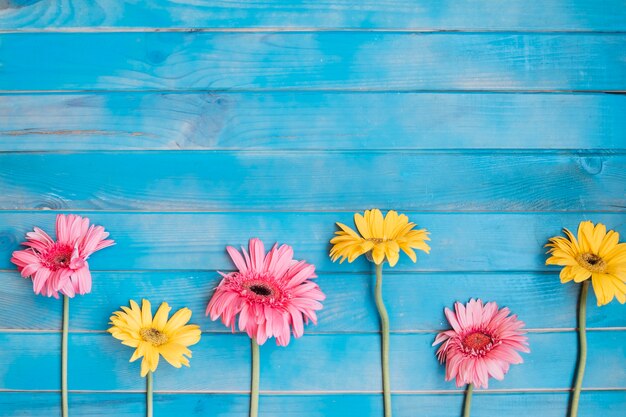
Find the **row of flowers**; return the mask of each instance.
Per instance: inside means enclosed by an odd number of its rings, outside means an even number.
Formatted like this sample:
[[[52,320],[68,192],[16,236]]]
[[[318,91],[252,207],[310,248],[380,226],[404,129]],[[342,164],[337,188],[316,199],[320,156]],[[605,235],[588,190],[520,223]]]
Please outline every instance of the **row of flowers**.
[[[260,365],[259,347],[272,337],[279,346],[288,346],[292,336],[301,337],[308,322],[316,323],[325,295],[315,281],[315,266],[295,259],[292,246],[275,244],[268,252],[259,239],[252,238],[247,249],[225,248],[236,268],[235,272],[221,273],[222,279],[209,302],[206,311],[212,320],[221,319],[225,326],[246,332],[250,338],[252,359],[250,417],[258,416]],[[530,352],[522,322],[506,308],[498,308],[497,303],[472,299],[466,304],[455,302],[454,311],[445,308],[445,315],[452,329],[438,333],[432,346],[439,345],[436,355],[446,366],[446,381],[455,380],[457,387],[467,386],[463,415],[469,416],[473,388],[488,387],[489,377],[502,380],[511,365],[524,362],[518,352]],[[115,244],[103,227],[90,224],[89,219],[74,215],[57,215],[55,240],[38,227],[26,234],[25,250],[14,251],[12,259],[23,277],[32,279],[34,293],[50,297],[63,296],[62,361],[62,416],[68,416],[67,385],[67,344],[70,297],[90,293],[92,282],[87,258],[93,253]],[[578,311],[580,351],[569,416],[576,416],[586,357],[585,308],[590,279],[600,307],[616,298],[621,303],[626,302],[626,243],[619,243],[619,234],[601,225],[586,221],[579,224],[577,237],[565,228],[565,236],[550,238],[547,264],[561,265],[560,281],[582,283]],[[337,222],[339,229],[331,240],[331,260],[352,262],[363,254],[374,264],[376,273],[375,298],[381,326],[381,359],[384,411],[385,417],[391,417],[391,392],[389,370],[389,320],[382,295],[383,265],[396,266],[402,250],[413,262],[417,262],[416,249],[429,253],[429,231],[416,228],[407,216],[391,210],[384,216],[380,210],[374,209],[353,215],[356,230]],[[189,366],[190,347],[200,341],[200,327],[189,323],[192,312],[187,308],[180,309],[169,318],[171,307],[164,301],[153,316],[150,301],[143,300],[141,306],[131,299],[130,306],[123,306],[111,316],[109,333],[124,344],[135,349],[129,361],[141,360],[141,376],[146,377],[147,393],[147,415],[152,416],[153,376],[161,357],[173,367]]]

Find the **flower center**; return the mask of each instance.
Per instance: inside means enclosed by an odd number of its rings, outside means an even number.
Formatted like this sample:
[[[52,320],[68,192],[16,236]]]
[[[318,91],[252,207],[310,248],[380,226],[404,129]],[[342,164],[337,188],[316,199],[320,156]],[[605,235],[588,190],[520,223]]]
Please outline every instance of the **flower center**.
[[[168,338],[166,334],[156,329],[152,328],[142,328],[139,333],[142,339],[147,342],[151,343],[153,346],[157,347],[162,345],[168,342]]]
[[[58,269],[67,268],[70,266],[73,250],[70,245],[59,243],[55,243],[48,251],[44,256],[44,260],[46,267],[56,272]]]
[[[576,259],[580,266],[581,266],[589,271],[602,273],[606,271],[607,263],[600,257],[592,253],[586,252],[588,253],[579,254]]]
[[[483,350],[487,347],[493,342],[492,338],[488,335],[484,333],[480,332],[474,332],[466,336],[463,340],[463,344],[467,349],[472,350],[478,352]]]
[[[381,238],[368,238],[367,241],[370,241],[376,244],[379,244],[384,242],[385,240]]]
[[[265,285],[261,284],[254,284],[249,287],[249,290],[256,294],[260,296],[266,297],[272,295],[273,292],[272,289]]]

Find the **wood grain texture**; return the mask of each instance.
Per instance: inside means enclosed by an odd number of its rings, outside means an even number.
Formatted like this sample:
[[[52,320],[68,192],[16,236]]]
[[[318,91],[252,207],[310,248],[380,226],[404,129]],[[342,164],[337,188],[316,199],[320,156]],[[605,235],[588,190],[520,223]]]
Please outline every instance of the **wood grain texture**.
[[[433,331],[448,327],[443,311],[445,307],[451,308],[456,300],[466,301],[471,297],[497,301],[500,306],[507,306],[525,322],[527,328],[536,329],[576,328],[575,313],[579,286],[570,284],[562,285],[555,273],[389,273],[385,275],[384,295],[389,310],[391,330],[398,332]],[[152,271],[93,272],[94,285],[92,293],[84,297],[78,297],[71,301],[70,330],[88,331],[108,329],[108,316],[131,298],[139,301],[142,297],[151,300],[155,310],[160,302],[165,301],[174,306],[188,306],[194,313],[194,320],[207,332],[231,332],[219,322],[212,322],[204,316],[207,303],[219,281],[217,271],[162,272]],[[308,325],[307,333],[330,332],[379,332],[379,324],[373,298],[374,277],[369,273],[353,274],[320,274],[317,281],[327,297],[320,312],[318,325]],[[16,272],[0,272],[3,289],[0,293],[0,329],[22,329],[45,330],[60,329],[61,301],[32,294],[30,280],[21,279]],[[587,324],[589,328],[626,327],[626,317],[623,313],[623,306],[614,302],[600,308],[596,306],[595,295],[588,297]],[[548,305],[552,314],[544,313]]]
[[[382,413],[382,397],[376,394],[276,395],[261,395],[260,416],[319,417],[344,417],[348,416],[377,417]],[[536,393],[503,393],[493,394],[476,391],[473,400],[472,417],[492,417],[501,413],[510,417],[524,417],[531,413],[545,417],[562,417],[567,412],[568,394],[564,392]],[[155,407],[161,415],[202,416],[231,416],[244,417],[248,415],[249,396],[242,394],[163,394],[156,392],[155,397]],[[73,417],[135,417],[145,413],[144,393],[71,393],[69,398]],[[462,408],[462,393],[441,395],[431,394],[414,395],[400,394],[393,397],[394,415],[401,417],[414,417],[417,413],[431,417],[456,417]],[[43,415],[47,417],[60,417],[60,397],[59,393],[0,392],[0,417]],[[582,391],[579,417],[623,417],[623,405],[626,400],[626,391]]]
[[[137,93],[28,95],[0,95],[0,151],[69,151],[186,149],[249,149],[270,150],[293,149],[387,149],[410,150],[437,149],[598,149],[623,150],[626,146],[626,121],[623,116],[626,100],[624,95],[591,94],[395,93],[322,93],[318,92],[248,93],[215,92],[186,94]]]
[[[116,242],[115,246],[94,254],[89,261],[91,268],[95,270],[230,270],[232,265],[225,251],[226,245],[238,246],[247,245],[250,237],[259,237],[268,245],[278,242],[293,245],[296,259],[304,259],[316,265],[318,272],[373,272],[372,264],[362,257],[352,263],[332,263],[328,257],[329,241],[336,229],[335,222],[351,223],[353,215],[349,212],[343,213],[93,213],[85,213],[94,223],[104,225]],[[409,213],[408,217],[431,232],[431,255],[418,254],[418,262],[414,264],[406,257],[402,257],[393,271],[552,271],[558,276],[558,267],[545,267],[545,245],[550,237],[558,235],[563,226],[575,231],[580,221],[591,219],[625,235],[626,220],[624,214],[594,213],[535,213],[515,214]],[[56,213],[44,211],[32,212],[0,212],[0,268],[15,270],[9,259],[12,251],[19,249],[26,233],[36,225],[53,232]]]
[[[370,417],[382,415],[379,326],[372,297],[373,269],[364,258],[350,264],[331,263],[327,255],[336,220],[351,225],[353,212],[376,206],[401,210],[432,233],[431,255],[420,254],[416,265],[404,257],[392,271],[385,267],[384,294],[391,318],[392,384],[396,417],[458,417],[463,396],[453,383],[447,382],[432,345],[436,331],[448,327],[442,309],[475,296],[510,307],[530,329],[531,353],[501,381],[474,395],[472,416],[564,417],[577,354],[575,310],[578,286],[559,284],[558,268],[545,266],[545,242],[564,226],[574,230],[582,219],[601,222],[625,235],[626,183],[626,25],[624,0],[507,1],[506,5],[484,0],[437,1],[275,0],[256,2],[236,0],[0,0],[0,415],[59,417],[61,301],[33,295],[30,281],[20,278],[9,257],[34,225],[51,231],[57,212],[78,212],[105,226],[117,243],[89,259],[94,279],[93,293],[70,301],[70,416],[134,416],[143,414],[145,381],[139,376],[139,363],[127,363],[132,351],[104,332],[110,314],[133,298],[190,307],[203,332],[188,369],[176,370],[163,361],[156,375],[156,416],[246,416],[249,410],[250,340],[204,317],[204,308],[218,280],[217,270],[233,269],[224,246],[245,244],[251,236],[293,245],[296,257],[316,264],[319,284],[327,296],[317,326],[307,325],[305,336],[280,349],[271,341],[262,347],[261,416]],[[622,417],[626,400],[626,317],[617,301],[600,308],[591,294],[587,305],[589,356],[579,417]]]
[[[505,6],[489,1],[447,1],[427,0],[416,3],[409,0],[379,1],[373,0],[353,1],[277,0],[261,2],[249,2],[238,0],[204,1],[180,0],[95,0],[4,0],[0,5],[0,27],[8,29],[59,28],[145,28],[264,28],[268,27],[295,28],[413,29],[466,30],[626,30],[626,23],[621,18],[625,5],[622,0],[603,1],[601,8],[592,0],[560,0],[545,2],[516,0],[507,2]]]
[[[176,153],[163,152],[104,153],[42,153],[0,154],[0,188],[6,191],[0,195],[0,209],[28,209],[32,208],[171,211],[180,210],[226,211],[269,210],[279,211],[356,210],[372,207],[427,211],[623,211],[626,207],[626,155],[606,153],[501,153],[348,151],[344,152],[310,151],[261,152],[257,151],[215,151]]]
[[[0,90],[294,90],[343,90],[347,89],[393,91],[416,90],[626,90],[626,35],[606,34],[527,34],[355,33],[326,32],[318,33],[93,33],[77,35],[69,33],[0,34]]]
[[[343,391],[380,391],[380,336],[376,334],[308,334],[293,342],[286,348],[267,343],[261,347],[261,390],[276,391],[316,391],[330,392]],[[250,374],[250,342],[246,334],[205,334],[199,343],[192,348],[191,368],[176,369],[164,362],[160,365],[155,378],[155,389],[169,391],[248,391]],[[139,375],[139,362],[127,363],[133,351],[108,334],[75,334],[70,334],[69,389],[79,390],[145,390],[145,382]],[[60,333],[5,333],[0,333],[0,372],[6,389],[29,390],[59,389]],[[512,366],[504,381],[490,381],[489,389],[564,389],[570,387],[575,368],[577,334],[573,332],[529,333],[530,354],[524,354],[524,365]],[[444,369],[435,358],[434,334],[393,334],[390,343],[390,362],[392,389],[396,391],[455,390],[455,383],[444,381]],[[590,351],[583,386],[589,388],[617,388],[626,386],[626,374],[622,366],[626,348],[626,331],[599,331],[587,333]]]

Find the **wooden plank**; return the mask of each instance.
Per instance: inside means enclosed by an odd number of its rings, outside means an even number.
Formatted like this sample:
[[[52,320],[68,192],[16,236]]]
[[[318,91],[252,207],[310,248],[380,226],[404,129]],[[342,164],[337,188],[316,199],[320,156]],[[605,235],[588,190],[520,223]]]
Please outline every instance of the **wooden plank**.
[[[626,149],[626,121],[623,116],[626,100],[625,95],[587,94],[515,94],[471,93],[467,94],[395,93],[235,93],[217,92],[212,94],[191,93],[175,94],[145,93],[22,95],[0,95],[0,151],[74,151],[172,149],[327,149],[416,149]]]
[[[309,335],[294,341],[286,349],[267,342],[261,349],[261,390],[278,391],[377,391],[381,390],[379,336],[375,334]],[[155,380],[155,389],[169,391],[247,391],[249,387],[249,337],[239,334],[205,335],[192,350],[191,368],[175,369],[164,362],[158,369]],[[70,334],[69,388],[76,390],[145,390],[145,383],[139,375],[139,363],[127,363],[133,351],[110,336],[99,334]],[[6,389],[29,390],[59,389],[59,359],[60,333],[0,333],[0,371]],[[528,337],[532,352],[524,356],[526,363],[512,367],[505,380],[489,383],[491,389],[565,389],[570,387],[576,364],[577,334],[573,332],[531,333]],[[393,391],[454,390],[456,384],[444,381],[444,367],[439,365],[432,345],[434,334],[393,334],[390,343],[390,362]],[[626,331],[597,331],[588,333],[589,351],[584,386],[588,388],[613,388],[626,386],[626,374],[623,369],[623,359],[626,352]]]
[[[273,211],[360,210],[371,207],[390,207],[404,211],[623,211],[626,207],[626,155],[606,153],[440,152],[283,151],[279,152],[242,151],[77,153],[8,153],[0,154],[0,188],[5,191],[0,196],[0,209],[25,209],[42,208],[65,209],[128,210]]]
[[[575,285],[562,285],[554,273],[509,273],[470,273],[388,273],[385,277],[384,294],[389,312],[392,331],[434,331],[448,326],[443,314],[444,307],[452,307],[454,301],[480,297],[485,301],[492,300],[503,306],[507,306],[525,322],[527,328],[541,329],[552,328],[576,328],[575,312],[579,287]],[[219,322],[212,322],[204,316],[206,306],[219,279],[216,271],[164,272],[93,272],[94,286],[90,295],[71,300],[70,330],[104,330],[108,328],[108,317],[122,305],[127,305],[130,297],[138,301],[143,297],[152,300],[154,309],[163,299],[176,308],[187,305],[194,313],[194,320],[205,330],[213,332],[231,332]],[[323,310],[319,312],[319,324],[308,326],[307,333],[328,332],[377,332],[379,328],[378,319],[373,299],[373,277],[369,274],[334,274],[321,274],[316,280],[327,296]],[[0,272],[0,281],[4,284],[0,296],[0,329],[30,329],[45,330],[60,329],[61,301],[37,296],[32,293],[30,282],[19,278],[18,272]],[[616,302],[600,308],[596,306],[595,295],[588,298],[587,323],[588,328],[626,327],[626,317],[623,313],[623,306]],[[550,305],[551,314],[545,314],[545,305]]]
[[[626,24],[622,18],[625,5],[622,0],[604,0],[601,6],[590,0],[531,2],[520,0],[508,1],[505,8],[489,1],[460,0],[448,5],[436,0],[422,0],[417,4],[409,0],[380,1],[372,0],[351,1],[279,0],[259,3],[234,0],[215,2],[201,2],[189,0],[126,1],[120,0],[91,1],[85,0],[12,0],[0,4],[0,27],[7,29],[92,28],[227,28],[315,28],[453,30],[626,30]]]
[[[278,415],[294,417],[342,417],[356,415],[363,417],[379,417],[382,413],[382,397],[378,394],[336,394],[308,395],[262,395],[260,399],[260,415],[269,417]],[[569,394],[564,392],[491,394],[476,391],[473,398],[472,417],[492,417],[501,413],[511,417],[524,417],[531,413],[545,417],[562,417],[566,413]],[[155,412],[164,415],[199,416],[244,416],[248,414],[249,396],[242,394],[168,394],[154,393]],[[145,414],[145,395],[141,393],[71,393],[69,399],[72,416],[81,417],[134,417]],[[399,417],[414,417],[417,411],[431,417],[449,417],[461,411],[463,397],[461,393],[453,394],[425,394],[393,395],[393,414]],[[7,417],[37,415],[44,415],[48,417],[60,417],[60,395],[56,393],[12,392],[0,392],[0,416]],[[579,416],[622,417],[626,391],[582,391]]]
[[[225,245],[246,245],[250,237],[259,237],[269,245],[273,242],[287,243],[293,246],[297,258],[306,260],[316,265],[320,272],[373,272],[372,264],[362,257],[351,264],[332,263],[328,257],[329,241],[336,229],[334,223],[338,221],[350,224],[353,213],[112,213],[91,212],[85,213],[93,222],[104,225],[117,244],[92,256],[89,261],[93,270],[223,270],[232,270],[232,264],[225,251]],[[418,262],[414,265],[406,256],[401,258],[393,271],[554,271],[555,280],[558,275],[558,267],[546,267],[543,245],[563,227],[575,230],[579,222],[588,219],[603,223],[622,234],[626,235],[626,220],[624,214],[594,213],[547,213],[505,214],[421,213],[407,212],[410,219],[431,231],[431,254],[418,254]],[[15,266],[10,263],[11,251],[19,249],[26,232],[37,226],[53,232],[56,213],[46,211],[30,212],[0,212],[0,268],[13,270]]]
[[[96,33],[82,34],[52,33],[0,34],[2,71],[0,90],[224,90],[368,90],[393,91],[416,90],[462,90],[466,91],[501,90],[626,90],[626,35],[606,34],[457,34],[425,33],[421,34],[365,32],[353,33],[332,32],[310,33],[206,33]]]

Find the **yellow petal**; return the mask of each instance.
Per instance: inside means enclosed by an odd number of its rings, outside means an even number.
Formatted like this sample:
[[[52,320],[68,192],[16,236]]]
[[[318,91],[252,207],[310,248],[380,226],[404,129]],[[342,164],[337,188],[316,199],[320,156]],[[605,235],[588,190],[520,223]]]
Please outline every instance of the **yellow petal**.
[[[186,308],[182,308],[176,312],[166,324],[163,330],[166,334],[177,330],[184,325],[190,320],[192,313],[190,309]]]
[[[164,359],[173,366],[177,368],[180,368],[184,359],[184,355],[191,356],[191,351],[184,346],[176,343],[169,343],[160,347],[160,352]]]
[[[170,339],[170,342],[179,344],[183,346],[190,346],[198,343],[201,337],[201,332],[199,326],[195,325],[186,325],[174,333]]]
[[[150,367],[147,358],[144,357],[144,358],[141,363],[141,376],[144,377],[145,377],[150,369]]]
[[[152,323],[152,320],[151,305],[149,301],[145,299],[142,300],[141,317],[142,327],[151,327]]]
[[[372,209],[370,216],[370,228],[372,233],[372,237],[377,238],[383,238],[384,234],[384,221],[382,213],[379,209]]]
[[[367,219],[369,216],[368,210],[365,213],[366,218],[359,213],[355,213],[354,218],[354,222],[361,236],[366,239],[372,238],[372,236],[369,223]]]
[[[380,264],[384,261],[385,257],[384,247],[381,246],[383,245],[375,245],[372,250],[371,253],[372,258],[375,264]]]
[[[167,303],[163,302],[158,309],[156,313],[152,322],[152,327],[160,331],[162,331],[166,324],[169,313],[171,309]]]

